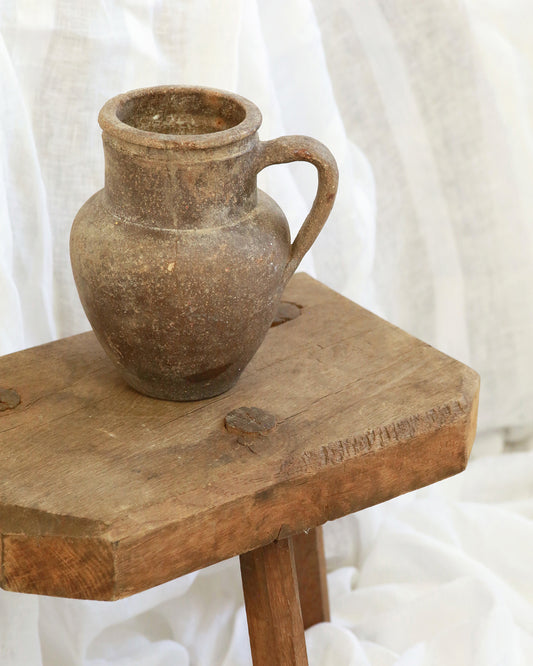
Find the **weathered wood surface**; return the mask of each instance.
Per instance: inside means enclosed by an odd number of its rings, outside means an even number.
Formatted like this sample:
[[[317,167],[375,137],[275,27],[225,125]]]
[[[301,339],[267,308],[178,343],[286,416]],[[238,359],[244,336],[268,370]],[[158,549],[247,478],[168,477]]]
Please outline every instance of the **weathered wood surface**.
[[[17,391],[21,404],[0,412],[0,531],[2,538],[1,586],[10,590],[81,598],[112,599],[126,596],[226,558],[234,556],[459,472],[465,467],[475,432],[478,386],[478,374],[349,301],[302,273],[292,279],[283,298],[299,306],[301,315],[271,329],[263,345],[235,387],[226,394],[201,402],[175,403],[147,398],[125,385],[90,332],[0,358],[0,388]],[[252,437],[225,430],[224,416],[242,406],[257,407],[276,416],[276,428],[265,435]]]
[[[241,573],[253,662],[253,666],[308,666],[302,615],[299,600],[293,552],[292,537],[272,543],[240,556]]]
[[[330,611],[327,582],[327,576],[322,525],[296,535],[292,538],[297,576],[300,601],[304,628],[306,629],[318,623],[330,621]]]

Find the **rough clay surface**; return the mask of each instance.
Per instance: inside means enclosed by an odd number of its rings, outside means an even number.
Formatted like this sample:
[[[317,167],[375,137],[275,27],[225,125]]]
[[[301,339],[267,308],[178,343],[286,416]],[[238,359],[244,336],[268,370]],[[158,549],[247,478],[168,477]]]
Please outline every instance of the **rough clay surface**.
[[[93,196],[79,211],[71,231],[71,262],[80,298],[97,338],[130,386],[152,397],[174,400],[193,400],[211,397],[231,388],[263,340],[275,315],[284,286],[322,227],[333,204],[337,183],[335,160],[324,146],[307,137],[285,137],[262,144],[257,135],[261,115],[254,105],[238,96],[209,89],[165,86],[134,91],[109,100],[100,113],[106,164],[105,188]],[[256,173],[270,164],[304,159],[313,163],[319,171],[319,186],[315,203],[293,246],[284,214],[272,199],[256,188]]]

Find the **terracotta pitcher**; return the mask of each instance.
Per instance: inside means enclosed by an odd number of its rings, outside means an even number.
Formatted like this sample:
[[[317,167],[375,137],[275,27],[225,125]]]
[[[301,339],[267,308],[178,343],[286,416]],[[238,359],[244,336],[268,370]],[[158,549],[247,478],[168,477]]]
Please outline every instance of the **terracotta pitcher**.
[[[136,90],[114,97],[105,104],[99,116],[105,155],[105,187],[84,204],[73,223],[70,245],[72,267],[82,305],[101,345],[132,387],[149,396],[180,401],[207,398],[228,390],[235,382],[264,339],[275,313],[284,287],[320,231],[334,203],[338,178],[335,160],[327,148],[310,137],[288,136],[264,142],[258,139],[261,113],[253,103],[235,94],[201,87],[164,86]],[[318,169],[318,190],[312,208],[292,245],[287,220],[278,205],[256,186],[256,174],[268,165],[300,160],[311,162]]]

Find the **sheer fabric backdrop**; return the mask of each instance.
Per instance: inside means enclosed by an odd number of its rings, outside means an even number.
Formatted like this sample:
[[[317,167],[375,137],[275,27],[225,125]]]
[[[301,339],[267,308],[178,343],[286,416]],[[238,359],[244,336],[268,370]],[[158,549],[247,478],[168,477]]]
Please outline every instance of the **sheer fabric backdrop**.
[[[334,212],[301,267],[339,291],[442,350],[473,366],[482,376],[478,453],[498,453],[506,443],[524,451],[475,461],[463,477],[328,526],[334,623],[307,632],[312,664],[533,664],[533,582],[526,563],[533,561],[531,524],[533,463],[529,445],[533,430],[533,133],[533,7],[524,0],[434,0],[428,4],[409,0],[177,0],[77,0],[5,0],[0,6],[0,354],[88,329],[69,270],[68,241],[71,222],[80,205],[103,184],[103,159],[97,115],[105,100],[123,90],[165,83],[199,84],[236,91],[254,101],[263,112],[262,140],[289,133],[310,134],[329,146],[339,162],[341,181]],[[249,658],[237,567],[232,561],[112,606],[0,593],[0,662],[10,665],[247,664]],[[295,235],[314,195],[316,176],[309,164],[268,168],[259,177],[260,184],[281,204]],[[507,538],[513,566],[499,548]],[[451,636],[460,653],[450,654]]]

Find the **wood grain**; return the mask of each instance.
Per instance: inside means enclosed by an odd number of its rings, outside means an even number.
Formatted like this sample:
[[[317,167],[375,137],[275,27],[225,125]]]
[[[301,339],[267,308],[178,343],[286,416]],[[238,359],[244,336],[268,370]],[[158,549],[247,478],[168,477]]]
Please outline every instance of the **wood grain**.
[[[298,582],[299,595],[304,628],[306,629],[318,623],[330,621],[330,611],[327,582],[324,543],[322,526],[294,535],[293,540],[294,556]]]
[[[292,539],[288,538],[273,543],[240,556],[241,573],[253,661],[253,666],[308,666],[302,617],[300,606],[294,561]]]
[[[2,540],[4,556],[2,561],[3,575],[6,589],[35,594],[48,594],[50,590],[61,589],[64,593],[60,596],[88,598],[96,600],[107,600],[114,597],[113,580],[113,545],[105,540],[66,537],[46,536],[6,535]]]
[[[465,467],[475,432],[479,378],[474,371],[410,336],[301,273],[290,281],[284,298],[299,307],[300,316],[274,327],[236,386],[226,394],[201,402],[177,403],[147,398],[125,385],[90,332],[0,358],[0,387],[16,391],[22,397],[19,406],[0,412],[0,524],[3,564],[2,587],[33,592],[32,569],[42,565],[36,554],[13,566],[20,543],[14,536],[49,539],[48,568],[61,570],[64,565],[63,547],[80,555],[80,585],[73,566],[68,584],[58,575],[42,576],[40,593],[85,598],[121,598],[220,560],[248,551],[462,471]],[[231,411],[250,404],[275,416],[277,427],[271,432],[255,437],[227,432],[223,419]],[[92,547],[99,563],[104,542],[112,564],[100,566],[98,582],[82,572]]]

